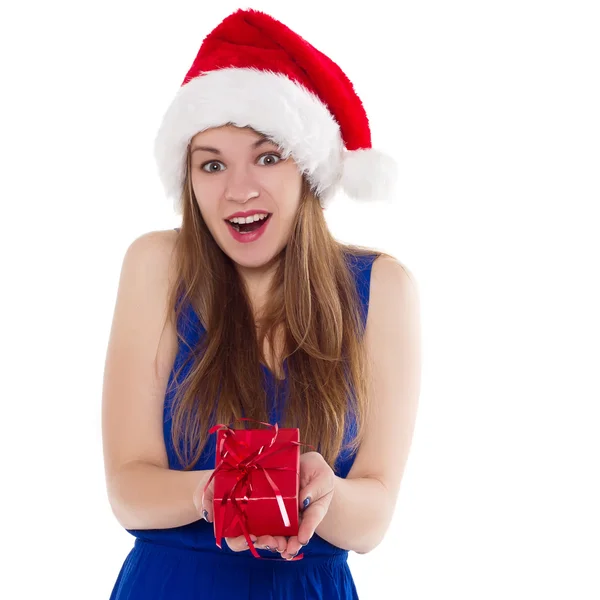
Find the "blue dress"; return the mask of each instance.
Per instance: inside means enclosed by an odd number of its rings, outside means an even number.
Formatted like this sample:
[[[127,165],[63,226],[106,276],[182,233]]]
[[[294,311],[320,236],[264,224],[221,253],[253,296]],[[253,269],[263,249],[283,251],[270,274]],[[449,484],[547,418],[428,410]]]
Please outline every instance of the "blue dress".
[[[297,561],[275,561],[259,560],[252,556],[250,550],[231,552],[224,539],[220,550],[216,545],[212,523],[201,519],[187,525],[168,529],[126,530],[136,538],[133,547],[125,559],[109,600],[243,600],[316,600],[325,599],[356,600],[358,596],[347,561],[348,551],[331,544],[316,534],[302,550],[304,558]],[[174,374],[184,361],[190,348],[181,341],[169,379],[164,406],[164,436],[170,469],[182,469],[171,442],[171,423],[169,409],[174,393],[170,388]],[[362,307],[363,323],[366,324],[372,263],[377,255],[347,257],[355,278]],[[188,303],[177,327],[192,348],[206,331]],[[194,470],[215,469],[215,449],[210,438]],[[354,460],[354,455],[341,453],[335,464],[334,473],[341,477],[346,477]],[[264,364],[262,368],[269,406],[274,407],[275,376]],[[279,554],[257,548],[259,554],[267,558],[279,558]],[[270,422],[279,421],[279,414],[271,407]],[[352,435],[355,430],[350,424],[346,435]],[[287,380],[287,362],[283,361],[284,372]],[[184,378],[187,373],[185,368],[179,377]]]

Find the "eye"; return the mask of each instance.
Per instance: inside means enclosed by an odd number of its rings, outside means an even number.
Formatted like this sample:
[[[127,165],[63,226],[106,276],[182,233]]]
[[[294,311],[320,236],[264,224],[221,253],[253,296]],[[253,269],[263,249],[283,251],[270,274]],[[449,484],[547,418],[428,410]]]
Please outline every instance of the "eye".
[[[218,172],[222,170],[223,169],[214,169],[212,168],[206,169],[207,166],[212,165],[218,165],[218,164],[222,165],[224,164],[219,161],[214,160],[205,163],[201,165],[201,169],[206,172]]]
[[[221,171],[225,168],[222,162],[217,160],[213,160],[202,164],[201,167],[202,170],[208,173],[217,173]],[[278,154],[274,153],[265,153],[258,158],[258,161],[260,161],[264,158],[269,158],[269,162],[265,163],[262,163],[262,166],[267,166],[276,164],[282,159]],[[220,165],[224,168],[213,168],[212,165]]]
[[[269,157],[273,157],[276,159],[275,162],[271,162],[267,163],[268,165],[277,164],[281,159],[281,158],[278,154],[272,153],[267,153],[262,155],[259,158],[259,162],[262,158]]]

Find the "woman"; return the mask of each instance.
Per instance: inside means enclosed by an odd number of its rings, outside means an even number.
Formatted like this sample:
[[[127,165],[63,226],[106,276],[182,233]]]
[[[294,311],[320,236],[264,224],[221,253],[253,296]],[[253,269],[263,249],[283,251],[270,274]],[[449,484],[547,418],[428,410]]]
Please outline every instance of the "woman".
[[[115,583],[111,599],[224,598],[358,598],[347,562],[348,552],[367,553],[380,543],[391,520],[413,433],[420,377],[419,315],[416,285],[408,270],[388,254],[338,242],[329,233],[322,212],[340,186],[354,198],[383,197],[393,179],[393,161],[371,148],[369,124],[362,104],[341,68],[281,23],[259,11],[239,10],[228,17],[207,37],[160,127],[155,147],[160,176],[182,219],[181,229],[144,234],[130,245],[124,260],[107,355],[103,393],[103,442],[108,494],[116,518],[136,539]],[[213,424],[230,424],[241,417],[301,430],[301,448],[298,534],[290,537],[249,534],[260,558],[253,556],[245,537],[227,538],[221,549],[215,545],[212,474],[216,466]],[[240,421],[236,427],[258,427],[249,421]]]

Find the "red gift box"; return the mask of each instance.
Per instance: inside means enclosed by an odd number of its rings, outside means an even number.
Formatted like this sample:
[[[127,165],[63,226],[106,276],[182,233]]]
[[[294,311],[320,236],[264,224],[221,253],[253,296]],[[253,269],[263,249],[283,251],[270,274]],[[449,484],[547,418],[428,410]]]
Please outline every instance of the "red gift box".
[[[206,487],[214,476],[214,527],[217,546],[221,547],[221,537],[236,537],[244,534],[254,557],[260,558],[253,546],[250,536],[272,535],[291,536],[298,534],[299,521],[298,506],[300,453],[299,428],[279,428],[277,424],[262,423],[270,429],[236,430],[224,425],[216,425],[209,432],[217,431],[215,469]]]

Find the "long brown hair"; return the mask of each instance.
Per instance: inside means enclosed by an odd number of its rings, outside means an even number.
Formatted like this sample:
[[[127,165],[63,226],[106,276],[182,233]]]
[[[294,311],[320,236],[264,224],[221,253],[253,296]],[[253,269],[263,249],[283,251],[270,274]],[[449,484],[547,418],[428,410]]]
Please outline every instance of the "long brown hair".
[[[173,376],[174,393],[172,407],[172,441],[178,459],[187,471],[196,465],[208,440],[208,430],[214,423],[229,423],[242,416],[268,422],[268,409],[261,364],[267,365],[262,346],[266,336],[270,348],[275,348],[275,334],[279,331],[284,344],[283,359],[287,361],[286,387],[274,376],[276,396],[285,388],[280,427],[299,427],[301,441],[314,446],[332,468],[341,450],[352,452],[359,447],[369,409],[367,386],[370,370],[362,342],[363,320],[355,279],[346,260],[347,255],[380,255],[386,253],[361,246],[344,244],[335,240],[328,229],[320,204],[304,176],[300,203],[287,245],[280,254],[260,323],[256,321],[247,290],[232,261],[216,243],[200,213],[191,184],[189,148],[183,197],[182,225],[174,249],[176,284],[170,289],[168,307],[176,324],[188,302],[207,332]],[[348,444],[342,445],[348,424],[348,410],[354,414],[355,428]],[[181,370],[191,361],[188,375],[180,381]],[[257,427],[246,421],[239,421],[235,427]],[[179,342],[187,343],[178,330]]]

